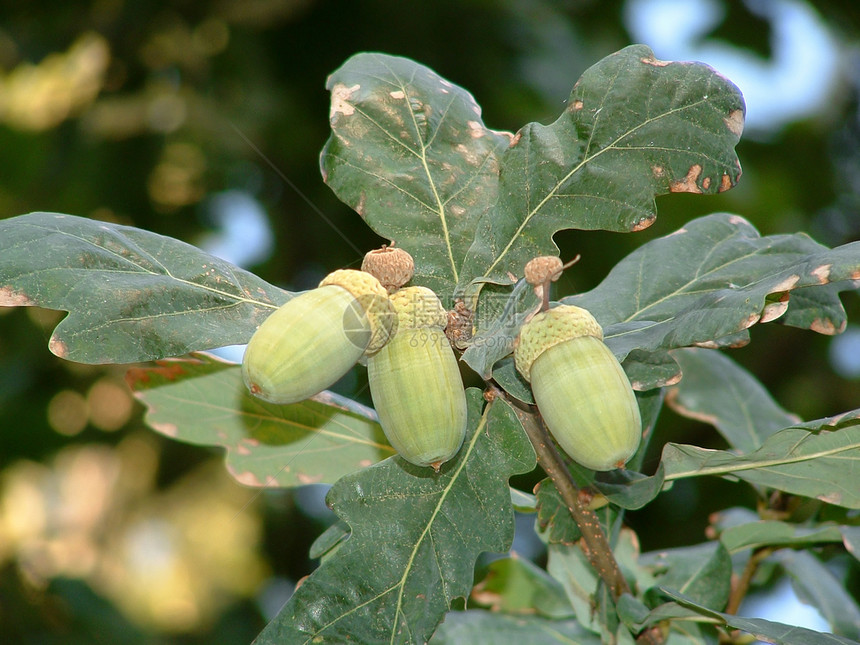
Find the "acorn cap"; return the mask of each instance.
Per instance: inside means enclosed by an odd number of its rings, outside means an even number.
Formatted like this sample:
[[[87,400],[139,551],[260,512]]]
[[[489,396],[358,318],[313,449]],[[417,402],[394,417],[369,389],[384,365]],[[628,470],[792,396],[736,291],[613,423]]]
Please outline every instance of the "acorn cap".
[[[539,256],[529,261],[526,265],[524,271],[524,276],[527,282],[534,286],[542,285],[550,281],[557,281],[562,274],[563,264],[560,258],[556,256]]]
[[[362,263],[361,270],[369,273],[377,278],[384,288],[391,292],[405,285],[412,279],[414,272],[414,261],[411,255],[403,249],[391,246],[385,246],[379,249],[372,250],[365,255]]]
[[[514,353],[515,363],[517,369],[527,381],[531,381],[531,366],[538,357],[549,348],[577,337],[593,336],[602,341],[603,337],[602,328],[588,311],[580,307],[569,305],[560,305],[536,315],[522,327]]]
[[[348,269],[339,269],[329,274],[320,282],[319,287],[331,285],[339,286],[350,292],[353,296],[371,325],[371,339],[365,353],[370,355],[382,348],[396,332],[397,322],[387,291],[374,276],[363,271]]]
[[[390,297],[391,302],[398,319],[398,329],[419,329],[425,327],[434,327],[444,330],[447,324],[447,313],[438,297],[431,289],[421,286],[414,286],[397,290]]]

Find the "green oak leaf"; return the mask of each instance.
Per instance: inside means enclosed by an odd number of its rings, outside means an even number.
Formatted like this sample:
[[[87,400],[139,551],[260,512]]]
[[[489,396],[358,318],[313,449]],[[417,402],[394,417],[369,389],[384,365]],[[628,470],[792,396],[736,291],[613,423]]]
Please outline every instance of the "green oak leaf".
[[[711,541],[691,546],[641,554],[639,561],[640,565],[653,569],[657,585],[679,591],[702,605],[718,610],[725,608],[731,589],[732,564],[729,552],[723,544],[718,541]]]
[[[662,461],[665,467],[665,481],[671,481],[682,478],[709,475],[738,478],[754,484],[816,499],[847,508],[860,508],[860,490],[855,484],[854,472],[860,463],[860,408],[838,416],[800,424],[786,428],[770,435],[758,449],[746,454],[737,454],[729,451],[705,449],[695,446],[670,443],[663,448]]]
[[[48,348],[59,357],[82,363],[134,363],[246,342],[262,321],[292,295],[240,268],[178,240],[135,228],[57,213],[36,212],[0,221],[0,306],[38,306],[70,312],[53,332]]]
[[[470,93],[438,76],[435,72],[409,59],[374,53],[362,53],[350,58],[328,78],[327,87],[331,93],[330,121],[332,133],[320,157],[324,179],[341,200],[355,209],[373,230],[412,254],[416,265],[413,284],[426,285],[441,295],[451,294],[460,277],[460,266],[473,239],[477,220],[496,201],[498,182],[498,155],[509,145],[512,135],[488,130],[482,122],[480,109]]]
[[[816,608],[830,626],[833,632],[860,642],[860,606],[845,587],[845,581],[841,575],[837,575],[810,551],[783,549],[773,555],[773,559],[780,563],[790,579],[791,584],[801,601]]]
[[[588,69],[574,86],[562,115],[552,125],[528,124],[519,131],[501,158],[499,196],[495,207],[482,216],[460,277],[460,289],[465,289],[473,279],[483,277],[504,282],[507,270],[519,273],[527,261],[536,256],[559,254],[551,236],[561,229],[601,229],[626,232],[644,229],[656,219],[655,196],[671,192],[713,193],[734,187],[742,171],[734,150],[743,129],[745,104],[738,88],[705,64],[658,61],[647,46],[633,45],[607,57]]]
[[[809,629],[756,618],[747,618],[724,613],[705,607],[683,594],[670,590],[662,590],[662,593],[676,602],[667,604],[678,609],[674,612],[668,611],[666,605],[659,606],[651,613],[660,613],[661,620],[674,615],[685,619],[690,617],[684,610],[691,610],[700,615],[715,619],[728,627],[746,632],[765,642],[777,645],[856,645],[857,641],[833,634],[817,632]]]
[[[602,475],[597,484],[598,489],[605,487],[607,496],[615,503],[630,508],[638,508],[666,484],[679,479],[701,476],[721,476],[816,499],[847,508],[860,508],[860,493],[853,484],[853,471],[860,459],[860,409],[832,417],[792,425],[769,435],[758,449],[745,454],[721,450],[712,450],[684,444],[668,443],[664,446],[660,464],[654,475]]]
[[[576,620],[555,620],[539,616],[519,615],[513,616],[501,613],[480,610],[450,612],[430,641],[430,645],[498,645],[502,643],[517,643],[517,645],[602,645],[600,637],[586,631]]]
[[[236,480],[245,485],[290,487],[314,483],[332,483],[344,475],[362,468],[394,454],[394,450],[387,443],[373,411],[351,400],[330,392],[323,392],[308,400],[289,405],[274,405],[252,396],[244,385],[239,366],[201,352],[186,358],[159,361],[157,365],[130,369],[126,378],[136,398],[146,406],[145,423],[152,429],[173,439],[192,444],[225,447],[227,469]]]
[[[786,322],[809,321],[809,328],[820,333],[838,333],[847,323],[838,295],[839,290],[856,288],[860,273],[860,242],[829,249],[803,234],[763,236],[741,216],[720,213],[695,219],[669,235],[648,242],[620,261],[596,288],[584,293],[562,298],[560,302],[587,308],[604,328],[604,340],[619,360],[625,361],[632,352],[640,350],[632,359],[645,365],[633,380],[636,389],[664,386],[671,371],[656,371],[649,381],[646,354],[690,346],[723,347],[746,343],[747,329],[753,325],[778,319],[791,310],[794,291],[802,290],[801,315]]]
[[[512,408],[499,398],[484,407],[481,392],[473,388],[466,391],[469,404],[469,430],[462,450],[437,473],[395,457],[340,479],[329,492],[326,503],[350,526],[351,535],[304,581],[281,611],[256,640],[257,645],[272,645],[288,642],[345,642],[360,634],[362,643],[426,643],[456,597],[467,597],[473,585],[475,560],[482,551],[507,552],[513,539],[514,523],[508,480],[513,474],[532,470],[536,459]]]
[[[811,526],[803,526],[775,520],[761,520],[728,527],[720,533],[719,539],[732,555],[744,550],[772,546],[803,548],[822,543],[843,543],[843,534],[841,529],[838,525],[825,523]]]

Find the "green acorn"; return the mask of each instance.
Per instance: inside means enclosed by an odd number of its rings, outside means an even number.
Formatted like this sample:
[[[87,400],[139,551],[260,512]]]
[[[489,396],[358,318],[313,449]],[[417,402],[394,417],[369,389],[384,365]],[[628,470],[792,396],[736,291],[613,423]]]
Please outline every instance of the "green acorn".
[[[619,362],[603,342],[602,328],[587,310],[573,306],[561,305],[538,314],[523,326],[514,355],[517,370],[530,382],[537,407],[548,429],[565,452],[580,464],[593,470],[604,471],[622,466],[637,451],[641,438],[641,417],[633,390]]]
[[[420,466],[432,466],[436,471],[457,453],[465,437],[467,412],[465,393],[457,361],[444,331],[447,320],[447,313],[434,293],[425,287],[408,287],[391,294],[391,301],[398,318],[397,330],[393,338],[378,352],[368,357],[367,364],[371,396],[383,430],[390,443],[405,460]]]
[[[243,358],[242,371],[244,382],[252,394],[271,403],[288,404],[304,400],[331,386],[365,355],[379,350],[389,338],[396,322],[386,291],[372,275],[356,270],[337,270],[327,276],[318,288],[302,293],[286,303],[265,320],[250,339]]]

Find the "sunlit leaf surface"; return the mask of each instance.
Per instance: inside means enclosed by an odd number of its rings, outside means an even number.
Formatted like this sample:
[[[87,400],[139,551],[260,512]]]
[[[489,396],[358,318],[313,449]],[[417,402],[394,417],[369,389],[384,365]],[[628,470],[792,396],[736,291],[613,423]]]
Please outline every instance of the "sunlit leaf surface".
[[[193,444],[225,447],[227,469],[239,482],[251,486],[294,486],[313,483],[332,483],[342,476],[394,454],[384,437],[374,412],[350,400],[326,391],[311,399],[290,405],[270,404],[249,394],[242,380],[240,367],[204,354],[196,354],[189,358],[160,361],[157,366],[134,368],[127,373],[127,380],[136,396],[147,408],[145,422],[153,429],[174,439]]]
[[[423,643],[429,638],[455,598],[468,596],[473,584],[473,571],[476,558],[482,551],[503,552],[510,548],[514,526],[508,479],[513,474],[533,469],[535,456],[512,409],[498,398],[481,413],[482,399],[480,391],[469,389],[469,431],[461,452],[436,475],[432,469],[414,466],[396,457],[338,480],[326,499],[329,505],[351,528],[351,536],[300,586],[284,608],[255,641],[259,645],[271,645],[290,642],[346,642],[358,634],[365,643]]]
[[[48,347],[59,357],[83,363],[131,363],[184,354],[193,351],[246,343],[262,320],[290,298],[290,294],[239,268],[183,242],[140,229],[56,213],[33,213],[0,221],[0,306],[38,306],[70,312],[54,331]]]
[[[732,188],[742,173],[734,149],[743,128],[745,104],[738,88],[704,64],[657,61],[649,48],[635,44],[603,59],[587,70],[573,88],[563,114],[551,125],[532,123],[520,129],[501,160],[499,198],[496,206],[480,219],[477,234],[464,265],[461,287],[481,275],[504,282],[507,270],[520,274],[526,262],[537,255],[558,255],[551,235],[562,229],[602,229],[627,232],[644,229],[656,219],[655,195],[671,192],[712,193]]]
[[[332,134],[320,159],[325,180],[342,201],[354,208],[373,230],[413,254],[416,267],[415,284],[423,284],[446,296],[458,281],[461,263],[474,237],[477,220],[496,201],[498,184],[498,155],[510,144],[511,135],[486,129],[481,119],[481,110],[468,92],[440,77],[433,71],[408,59],[380,54],[361,53],[351,58],[329,78],[327,86],[331,93],[330,115]]]

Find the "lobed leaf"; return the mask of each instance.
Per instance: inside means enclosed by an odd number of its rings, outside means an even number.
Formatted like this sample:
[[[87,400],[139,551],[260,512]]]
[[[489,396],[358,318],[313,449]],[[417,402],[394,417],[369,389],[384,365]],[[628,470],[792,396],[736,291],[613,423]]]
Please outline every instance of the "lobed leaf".
[[[512,135],[486,129],[481,119],[481,111],[471,95],[424,66],[407,59],[375,53],[363,53],[352,57],[328,79],[327,86],[331,93],[331,135],[320,158],[325,181],[342,201],[354,208],[373,230],[412,254],[416,264],[413,283],[427,286],[440,294],[450,294],[459,280],[460,265],[473,239],[478,218],[496,201],[498,184],[498,155],[509,145]]]
[[[188,358],[161,361],[155,366],[130,369],[126,378],[136,398],[146,406],[145,423],[157,432],[186,443],[225,447],[227,469],[238,482],[251,486],[296,486],[313,483],[332,483],[344,475],[393,455],[394,451],[386,441],[374,412],[355,402],[330,392],[324,392],[308,400],[290,405],[270,404],[249,394],[242,380],[240,367],[199,352]]]
[[[59,357],[83,363],[134,363],[246,342],[262,321],[292,296],[248,272],[178,240],[131,227],[62,214],[39,212],[0,220],[0,306],[38,306],[70,312],[54,330],[48,348]]]
[[[856,287],[860,276],[860,243],[854,242],[830,250],[803,234],[762,236],[745,220],[737,215],[715,214],[693,220],[677,231],[645,244],[618,263],[595,289],[560,300],[589,309],[604,329],[604,340],[620,361],[639,349],[638,361],[645,354],[696,345],[710,347],[733,346],[747,342],[747,329],[754,324],[774,320],[791,311],[791,294],[802,288],[802,316],[785,318],[790,323],[802,322],[819,333],[836,333],[845,328],[845,315],[837,291]],[[666,385],[666,374],[661,374],[651,382],[638,381],[637,390]]]
[[[475,560],[482,551],[508,551],[513,537],[513,513],[507,479],[514,474],[532,470],[536,458],[511,407],[497,398],[482,411],[481,391],[469,388],[469,432],[461,452],[437,473],[395,457],[340,479],[330,491],[326,502],[350,527],[351,534],[296,591],[288,603],[255,641],[259,645],[289,642],[346,642],[360,633],[363,643],[423,643],[429,638],[455,598],[467,596],[472,586]]]
[[[498,204],[480,218],[474,242],[466,258],[460,282],[461,289],[479,276],[504,282],[508,269],[519,273],[529,259],[541,255],[558,255],[552,236],[561,229],[602,229],[625,232],[644,229],[656,219],[655,195],[671,192],[713,193],[731,188],[742,174],[734,149],[743,129],[744,105],[739,89],[711,68],[699,63],[675,63],[656,60],[648,47],[636,44],[607,57],[588,69],[574,86],[563,114],[549,126],[531,123],[520,130],[502,156]]]

